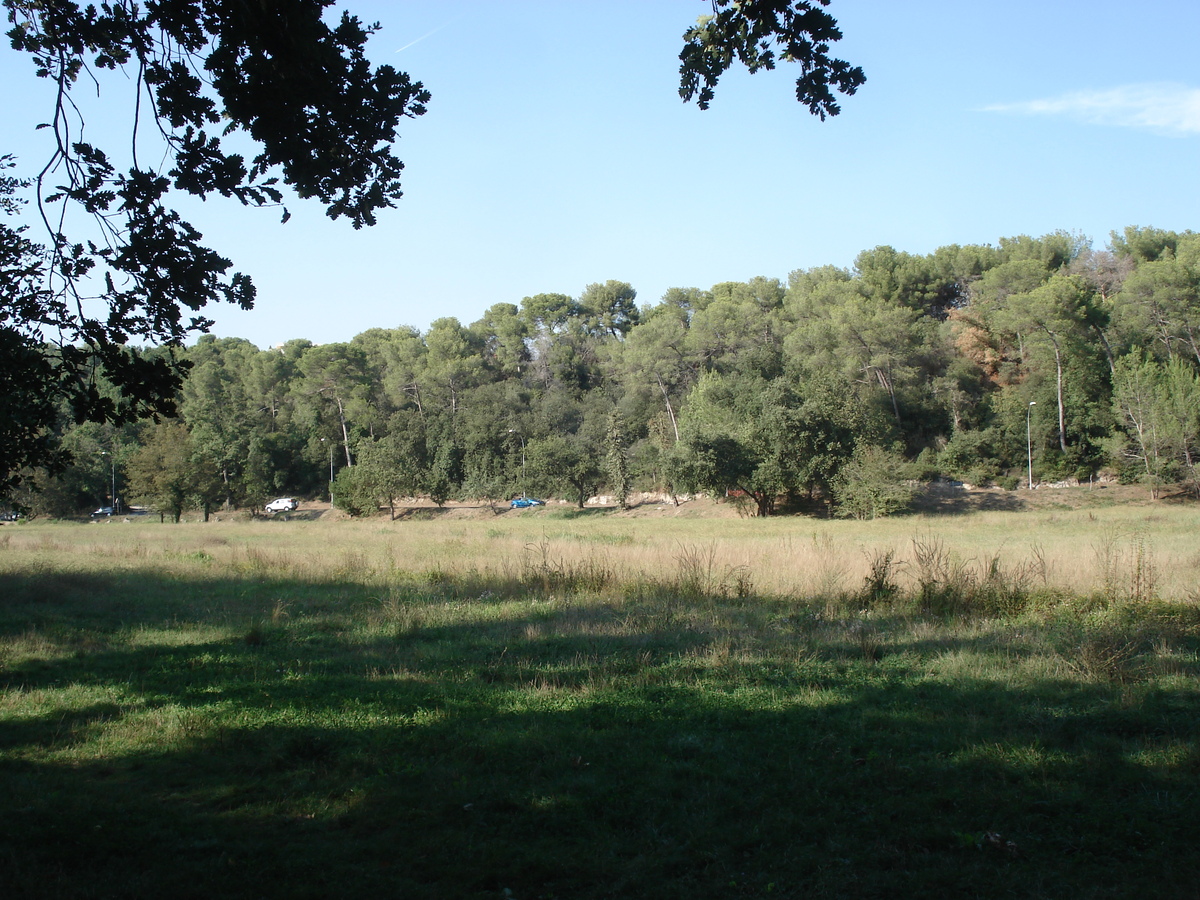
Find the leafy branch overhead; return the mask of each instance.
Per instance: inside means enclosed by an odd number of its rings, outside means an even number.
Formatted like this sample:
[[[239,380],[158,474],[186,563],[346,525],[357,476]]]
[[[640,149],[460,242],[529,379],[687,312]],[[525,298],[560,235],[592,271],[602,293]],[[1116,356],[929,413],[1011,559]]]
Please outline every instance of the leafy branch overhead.
[[[211,327],[202,310],[210,303],[224,300],[249,310],[256,296],[252,281],[203,241],[203,235],[176,211],[174,196],[228,196],[249,207],[282,205],[285,185],[301,198],[320,201],[331,218],[347,217],[355,228],[375,224],[377,212],[400,199],[402,163],[391,152],[400,119],[423,114],[429,95],[422,85],[389,66],[371,67],[363,49],[373,30],[345,12],[333,26],[323,17],[332,0],[253,3],[169,0],[140,4],[124,0],[94,6],[63,0],[4,0],[12,49],[29,55],[36,74],[58,88],[44,126],[53,133],[52,151],[35,178],[37,209],[48,234],[44,290],[0,297],[5,344],[47,360],[37,377],[49,380],[47,393],[68,403],[75,420],[120,422],[169,412],[187,366],[170,352],[151,356],[129,350],[129,341],[179,347],[188,336]],[[133,122],[131,140],[102,148],[85,140],[87,94],[125,90]],[[51,425],[44,408],[37,420],[26,423],[34,433]],[[5,473],[26,461],[4,455]],[[97,386],[107,379],[116,395]],[[2,409],[13,417],[26,411]]]
[[[364,54],[365,42],[378,26],[367,27],[346,12],[332,29],[322,18],[332,0],[293,0],[287,3],[226,3],[197,0],[164,0],[143,6],[123,1],[85,8],[74,2],[33,3],[3,0],[13,27],[8,33],[14,49],[30,53],[40,76],[56,80],[61,90],[53,121],[61,156],[70,176],[75,155],[85,157],[100,151],[78,151],[68,136],[67,113],[75,107],[66,95],[84,73],[93,79],[95,70],[126,68],[152,103],[157,128],[175,156],[169,186],[200,196],[215,192],[254,206],[281,201],[275,178],[260,179],[277,168],[299,197],[320,199],[332,219],[347,215],[356,227],[375,223],[375,212],[401,197],[399,175],[404,165],[391,154],[400,117],[423,115],[429,95],[422,85],[388,65],[372,69]],[[226,151],[223,141],[238,130],[251,136],[261,149],[247,166],[241,154]],[[72,182],[68,189],[81,201],[91,196],[103,210],[114,197],[96,189],[102,182]]]
[[[866,80],[862,69],[829,55],[829,45],[843,37],[835,19],[822,8],[829,6],[829,0],[712,0],[713,15],[704,15],[684,35],[685,45],[680,55],[680,94],[687,103],[695,99],[701,109],[707,109],[714,96],[714,90],[720,78],[737,60],[751,72],[774,69],[777,60],[799,63],[803,72],[796,82],[796,98],[823,120],[840,112],[833,90],[852,96]]]

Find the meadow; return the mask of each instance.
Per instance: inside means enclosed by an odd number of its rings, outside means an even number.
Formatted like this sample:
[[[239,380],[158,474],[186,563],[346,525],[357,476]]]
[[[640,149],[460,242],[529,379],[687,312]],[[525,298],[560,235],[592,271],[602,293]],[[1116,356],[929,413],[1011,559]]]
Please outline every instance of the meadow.
[[[911,516],[862,523],[792,518],[760,520],[545,510],[363,521],[298,518],[166,525],[147,521],[10,525],[0,531],[0,897],[306,897],[359,896],[508,898],[693,897],[1196,897],[1200,891],[1200,830],[1194,812],[1200,786],[1200,509],[1184,503]]]

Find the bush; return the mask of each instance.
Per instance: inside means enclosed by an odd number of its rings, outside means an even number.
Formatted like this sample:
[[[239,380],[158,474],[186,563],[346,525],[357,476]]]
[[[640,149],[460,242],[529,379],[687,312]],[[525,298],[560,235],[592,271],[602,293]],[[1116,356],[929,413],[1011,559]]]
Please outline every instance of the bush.
[[[920,452],[916,459],[909,465],[910,477],[914,480],[927,483],[936,480],[941,473],[939,465],[939,454],[931,448],[927,447]]]
[[[843,466],[833,484],[833,493],[839,514],[859,519],[871,519],[895,513],[907,507],[914,495],[914,488],[908,480],[909,465],[898,451],[874,446],[860,446],[848,463]]]
[[[332,486],[335,506],[355,517],[373,515],[379,511],[379,504],[374,485],[369,477],[364,477],[365,471],[357,466],[348,466],[338,472]]]
[[[986,430],[981,431],[956,431],[938,455],[938,464],[942,473],[952,478],[973,484],[985,484],[995,478],[1000,469],[999,463],[994,459],[990,433]]]

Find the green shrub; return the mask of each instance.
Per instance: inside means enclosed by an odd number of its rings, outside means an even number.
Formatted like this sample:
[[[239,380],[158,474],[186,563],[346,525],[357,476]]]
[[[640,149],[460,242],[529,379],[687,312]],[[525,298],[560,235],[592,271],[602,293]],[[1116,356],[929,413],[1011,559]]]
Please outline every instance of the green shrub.
[[[840,515],[860,519],[872,519],[892,514],[906,508],[914,496],[914,488],[908,479],[908,465],[899,452],[881,447],[867,446],[857,448],[852,458],[840,471],[833,484],[833,493]]]
[[[374,484],[366,478],[358,466],[349,466],[338,471],[334,481],[332,490],[336,507],[355,517],[373,515],[379,511],[379,505]]]
[[[938,455],[938,465],[941,472],[952,478],[973,484],[984,484],[995,478],[1000,469],[999,464],[995,458],[991,444],[991,433],[987,430],[980,431],[956,431]]]

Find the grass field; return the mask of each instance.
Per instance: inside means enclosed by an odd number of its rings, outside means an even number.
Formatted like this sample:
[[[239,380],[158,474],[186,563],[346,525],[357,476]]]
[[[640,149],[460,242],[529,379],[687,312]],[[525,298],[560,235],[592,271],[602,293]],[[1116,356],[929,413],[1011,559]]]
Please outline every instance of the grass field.
[[[482,898],[717,897],[1200,897],[1200,591],[1200,511],[1190,505],[1141,505],[904,517],[872,523],[652,517],[558,511],[362,522],[317,520],[198,523],[25,524],[0,528],[0,897],[478,897]]]

